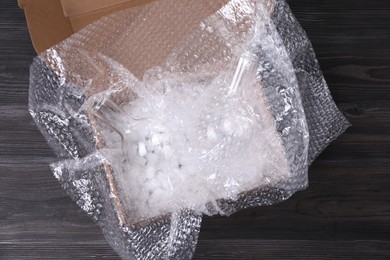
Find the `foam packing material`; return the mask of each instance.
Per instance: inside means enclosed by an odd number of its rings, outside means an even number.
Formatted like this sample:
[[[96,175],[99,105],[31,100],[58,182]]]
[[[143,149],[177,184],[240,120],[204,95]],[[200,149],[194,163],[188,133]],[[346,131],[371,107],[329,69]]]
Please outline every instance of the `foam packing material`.
[[[309,165],[327,145],[344,131],[349,125],[332,100],[309,41],[284,1],[254,0],[207,1],[203,0],[160,0],[137,8],[126,9],[105,17],[44,52],[35,59],[31,68],[30,95],[30,111],[38,126],[61,160],[52,165],[53,173],[73,200],[97,222],[109,243],[123,259],[191,259],[199,234],[202,215],[228,215],[245,208],[272,204],[285,200],[308,185],[307,171]]]

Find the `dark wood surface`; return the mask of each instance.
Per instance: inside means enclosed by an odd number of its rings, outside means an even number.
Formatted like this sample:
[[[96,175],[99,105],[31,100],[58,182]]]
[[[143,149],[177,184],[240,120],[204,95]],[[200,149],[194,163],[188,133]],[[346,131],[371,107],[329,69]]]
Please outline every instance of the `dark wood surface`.
[[[390,258],[390,0],[290,0],[291,7],[312,41],[326,78],[336,101],[353,125],[344,135],[330,146],[310,168],[310,187],[287,201],[278,205],[247,210],[228,217],[205,217],[196,253],[194,259],[384,259]],[[35,55],[31,45],[23,13],[17,6],[16,0],[1,0],[0,5],[0,260],[32,259],[120,259],[105,241],[100,231],[63,192],[49,170],[48,164],[56,159],[36,128],[27,110],[28,94],[29,65]]]

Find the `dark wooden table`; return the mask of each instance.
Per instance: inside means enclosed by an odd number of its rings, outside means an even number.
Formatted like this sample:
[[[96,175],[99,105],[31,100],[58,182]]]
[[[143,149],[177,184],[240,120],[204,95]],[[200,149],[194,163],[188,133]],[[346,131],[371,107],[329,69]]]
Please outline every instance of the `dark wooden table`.
[[[297,194],[291,199],[278,205],[247,210],[227,218],[221,217],[205,218],[196,253],[194,259],[368,259],[390,259],[390,0],[290,0],[291,7],[312,40],[321,65],[336,101],[353,125],[342,137],[331,145],[310,168],[310,188]],[[33,123],[27,109],[28,95],[29,65],[34,55],[22,10],[17,7],[16,0],[1,0],[0,5],[0,260],[29,259],[120,259],[106,242],[97,226],[66,196],[49,170],[48,164],[56,159]]]

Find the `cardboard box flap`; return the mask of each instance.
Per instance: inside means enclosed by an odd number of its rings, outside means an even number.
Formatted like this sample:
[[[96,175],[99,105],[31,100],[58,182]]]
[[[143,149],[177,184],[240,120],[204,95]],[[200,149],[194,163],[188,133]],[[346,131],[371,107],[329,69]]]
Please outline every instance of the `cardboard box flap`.
[[[37,52],[41,52],[51,47],[57,43],[67,38],[73,34],[71,24],[68,18],[64,17],[63,13],[62,6],[59,0],[18,0],[19,4],[24,10],[34,48]]]
[[[39,53],[55,45],[90,24],[104,16],[123,9],[145,4],[155,0],[18,0],[19,7],[24,10],[30,33],[33,44],[35,50]]]
[[[81,15],[91,12],[110,7],[115,5],[122,4],[128,2],[133,2],[130,0],[77,0],[61,0],[61,3],[63,8],[64,16],[69,17]]]

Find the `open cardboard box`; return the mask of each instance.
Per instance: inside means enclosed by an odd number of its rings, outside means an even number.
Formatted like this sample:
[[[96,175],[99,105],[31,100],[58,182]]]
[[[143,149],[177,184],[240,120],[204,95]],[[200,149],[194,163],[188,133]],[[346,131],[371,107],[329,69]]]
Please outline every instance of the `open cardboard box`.
[[[168,6],[158,1],[151,4],[156,7],[150,9],[145,15],[150,19],[141,17],[131,22],[140,27],[147,21],[146,26],[150,26],[150,31],[142,29],[133,31],[117,42],[121,48],[117,52],[111,53],[110,57],[117,61],[140,79],[146,70],[163,62],[175,46],[184,40],[186,33],[194,30],[204,18],[214,13],[226,4],[227,0],[197,0],[192,8],[184,8],[180,14],[173,7],[177,5],[176,0],[170,0]],[[134,9],[126,9],[153,1],[150,0],[19,0],[19,4],[25,11],[33,43],[37,52],[42,52],[72,35],[84,27],[104,16],[119,10],[124,10],[115,14],[115,19],[110,19],[105,21],[108,28],[115,28],[119,25],[126,27],[126,23],[123,23]],[[110,165],[104,163],[104,172],[112,194],[115,194],[113,204],[118,217],[122,226],[129,226],[133,228],[143,227],[152,222],[167,218],[167,215],[155,216],[144,221],[139,219],[133,219],[127,211],[125,200],[120,193],[120,188]],[[89,95],[102,90],[109,86],[105,72],[108,68],[102,67],[102,75],[93,70],[89,70],[88,60],[81,61],[71,55],[66,55],[62,61],[65,67],[69,67],[92,80],[88,87],[92,86],[88,91]],[[98,32],[89,34],[86,30],[78,33],[86,36],[83,43],[91,50],[91,56],[102,48],[97,44],[100,40],[104,41],[104,34],[97,33],[104,29],[100,26],[92,28]],[[105,118],[95,113],[91,108],[87,114],[97,141],[96,145],[98,149],[104,148],[104,140],[98,118]],[[125,93],[119,92],[112,97],[114,112],[118,104],[129,102],[134,98],[133,93]],[[229,208],[236,209],[234,200],[218,199],[219,208],[229,210]],[[252,190],[243,191],[239,196],[240,200],[244,200],[250,194],[264,193],[264,187],[259,187]],[[69,40],[67,47],[76,50],[80,48],[79,41]],[[82,88],[83,84],[72,81],[73,77],[69,77],[69,83],[76,87]],[[156,45],[161,46],[158,39],[163,38],[165,47],[157,49]],[[188,22],[183,25],[175,21],[179,18]],[[223,45],[219,47],[220,43],[214,42],[213,47],[223,49]],[[175,32],[175,37],[162,37],[170,34],[171,30]],[[273,0],[270,0],[270,13],[273,7]],[[42,53],[41,57],[44,62],[46,55]],[[149,41],[141,41],[140,41],[148,36]],[[126,50],[126,55],[122,55],[121,50]],[[148,54],[146,59],[141,57],[146,53]],[[97,64],[105,64],[103,60]],[[164,16],[158,17],[163,12]],[[115,34],[117,30],[110,32]],[[206,59],[211,55],[205,55]]]
[[[187,34],[195,30],[205,18],[219,10],[226,4],[227,0],[190,0],[182,1],[181,6],[187,6],[191,8],[179,8],[176,0],[164,1],[155,1],[150,9],[141,16],[135,16],[131,19],[130,13],[136,9],[130,8],[152,1],[150,0],[110,0],[111,5],[105,0],[19,0],[19,4],[24,8],[29,25],[34,46],[37,52],[42,52],[68,37],[87,25],[103,16],[118,10],[124,10],[104,21],[104,25],[95,26],[89,31],[80,31],[82,42],[70,38],[66,44],[67,50],[89,49],[88,54],[100,60],[98,53],[105,55],[105,49],[99,45],[99,40],[104,42],[103,37],[116,38],[114,49],[118,50],[107,55],[130,71],[137,77],[141,79],[147,70],[157,65],[162,64],[175,46],[184,41]],[[95,69],[90,69],[90,59],[81,60],[72,55],[63,55],[61,61],[65,68],[69,68],[92,81],[86,85],[79,82],[77,77],[67,77],[67,83],[90,95],[110,87],[110,77],[104,73],[110,69],[102,59],[97,62],[101,67],[102,73],[96,73]],[[145,221],[132,215],[126,205],[130,205],[121,194],[122,187],[115,176],[115,171],[106,163],[104,169],[106,179],[109,185],[111,194],[115,194],[113,203],[121,225],[141,227],[160,218],[166,218],[165,214],[159,216],[153,215]],[[104,118],[104,114],[96,114],[92,108],[88,110],[88,114],[98,150],[103,150],[105,141],[101,131],[106,127],[99,118]],[[220,43],[217,38],[210,37],[206,44],[214,46],[202,51],[205,55],[202,62],[206,64],[214,52],[224,53],[226,46]],[[130,101],[135,98],[133,93],[118,92],[112,98],[114,105],[110,106],[110,110],[114,111],[122,104]],[[180,65],[184,67],[188,64],[187,70],[195,69],[198,60],[191,61],[181,55]],[[140,26],[139,30],[131,30],[118,40],[116,34],[126,29],[129,24],[135,27]],[[47,65],[51,64],[47,58],[48,54],[44,52],[40,57]],[[225,201],[222,197],[217,202],[227,206],[230,202]],[[107,34],[102,33],[106,28],[116,28]],[[240,197],[244,198],[247,192],[243,191]],[[56,67],[52,67],[51,71],[56,71]],[[201,51],[196,48],[193,53]],[[175,31],[174,38],[170,33]],[[186,21],[180,24],[176,21]],[[61,43],[58,47],[61,53]],[[219,65],[213,68],[219,70]],[[248,187],[248,192],[254,187]],[[125,49],[126,55],[121,51]],[[128,19],[128,23],[123,23]],[[139,39],[149,39],[144,41]]]
[[[34,48],[39,53],[51,47],[61,41],[67,38],[81,29],[104,16],[123,9],[141,5],[154,0],[18,0],[19,6],[24,10]]]
[[[19,4],[25,11],[33,43],[37,52],[41,52],[70,36],[82,28],[105,15],[124,8],[143,4],[152,0],[54,0],[19,0]],[[289,190],[285,190],[275,187],[260,187],[252,190],[244,191],[239,197],[237,201],[223,200],[218,201],[219,207],[226,212],[231,213],[249,206],[268,204],[288,198],[291,194]],[[125,226],[131,229],[141,228],[153,222],[158,223],[157,219],[150,219],[144,222],[134,223],[127,215],[123,206],[124,204],[120,199],[117,188],[117,183],[108,164],[104,164],[104,171],[114,199],[114,208],[120,220],[121,226]],[[89,118],[98,140],[100,140],[97,123],[94,116],[89,114]],[[153,45],[156,41],[151,40],[137,46],[145,50],[153,50]],[[125,57],[130,59],[121,62],[129,67],[135,64],[133,61],[139,54],[135,53],[135,55],[129,55]],[[163,59],[166,53],[158,53],[148,56],[151,63],[157,62],[156,56]],[[112,244],[117,251],[123,250],[120,246],[119,239],[112,238]],[[150,228],[146,228],[145,231],[137,233],[137,237],[142,237],[154,232],[149,232]],[[137,52],[137,49],[130,43],[130,47],[125,50]],[[161,23],[159,29],[170,28]],[[132,95],[124,95],[120,97],[130,99]],[[316,77],[322,77],[318,71],[315,71]],[[141,67],[141,72],[151,64],[147,63],[148,66]],[[145,33],[147,30],[138,30],[138,33]],[[81,66],[80,69],[87,69],[89,66]],[[160,34],[156,33],[152,36],[158,38]],[[161,51],[169,52],[169,49],[165,49],[161,48]],[[97,42],[92,39],[89,43],[91,44]],[[101,39],[100,35],[96,34],[97,39]],[[218,0],[202,0],[212,2]],[[162,219],[169,218],[166,216],[161,216]],[[98,142],[97,146],[102,145],[102,142]],[[105,82],[100,79],[95,82]],[[193,231],[184,228],[186,232]],[[185,245],[184,241],[177,240]],[[272,12],[272,6],[269,11]],[[181,39],[172,39],[178,41]],[[168,221],[161,224],[169,223]],[[273,0],[269,1],[273,4]]]

